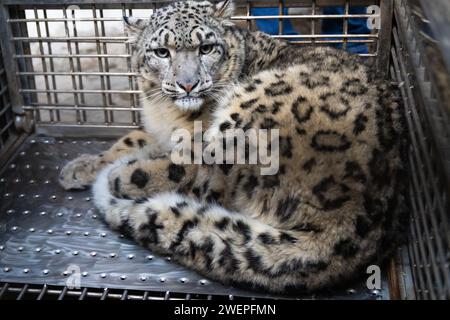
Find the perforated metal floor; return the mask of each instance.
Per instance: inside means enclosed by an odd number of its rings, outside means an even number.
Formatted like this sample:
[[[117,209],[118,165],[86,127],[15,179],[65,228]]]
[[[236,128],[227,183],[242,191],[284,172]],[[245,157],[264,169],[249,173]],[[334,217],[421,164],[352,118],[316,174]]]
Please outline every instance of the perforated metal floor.
[[[93,206],[90,191],[65,192],[57,183],[59,170],[66,162],[82,153],[97,153],[111,145],[113,140],[104,139],[100,140],[62,139],[32,136],[21,146],[12,159],[5,167],[0,176],[0,282],[5,283],[45,284],[64,287],[71,284],[77,284],[72,281],[80,278],[80,287],[137,290],[167,293],[179,293],[224,296],[265,298],[274,297],[258,293],[248,292],[229,287],[204,279],[200,275],[170,261],[170,257],[160,257],[124,238],[109,229],[102,222]],[[343,289],[337,289],[301,297],[309,299],[319,298],[328,299],[388,299],[387,281],[384,276],[381,291],[367,290],[364,279]],[[71,271],[79,272],[74,279]]]

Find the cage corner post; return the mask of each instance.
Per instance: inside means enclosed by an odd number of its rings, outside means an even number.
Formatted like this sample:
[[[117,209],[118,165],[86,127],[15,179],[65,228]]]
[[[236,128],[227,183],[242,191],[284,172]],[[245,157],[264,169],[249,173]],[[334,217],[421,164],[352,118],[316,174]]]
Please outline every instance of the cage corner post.
[[[29,43],[15,41],[14,36],[24,37],[28,37],[26,22],[18,22],[12,23],[11,20],[16,19],[25,19],[25,10],[17,6],[13,6],[5,4],[0,4],[0,45],[2,49],[4,65],[8,85],[11,104],[14,115],[15,128],[18,134],[23,133],[31,133],[33,130],[33,119],[34,115],[29,111],[25,111],[24,106],[28,105],[32,105],[32,102],[37,100],[36,95],[23,96],[20,91],[21,88],[35,88],[35,82],[34,78],[23,76],[19,76],[20,71],[33,71],[33,66],[32,61],[23,59],[15,61],[17,54],[30,54],[30,48]]]
[[[380,8],[379,12],[380,16],[380,27],[378,35],[379,36],[377,52],[377,69],[383,72],[387,77],[389,73],[390,52],[391,44],[393,17],[393,2],[396,0],[380,0]]]

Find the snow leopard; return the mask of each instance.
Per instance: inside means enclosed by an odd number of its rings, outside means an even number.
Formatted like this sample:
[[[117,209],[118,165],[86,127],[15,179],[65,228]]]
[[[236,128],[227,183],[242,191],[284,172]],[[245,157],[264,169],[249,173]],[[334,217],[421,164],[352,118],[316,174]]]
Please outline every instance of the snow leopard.
[[[368,265],[378,263],[392,252],[401,237],[406,214],[405,199],[404,128],[398,86],[389,81],[366,60],[342,50],[324,46],[300,46],[270,36],[261,32],[238,28],[231,18],[235,9],[234,2],[227,0],[222,2],[194,1],[175,2],[155,10],[147,20],[124,16],[124,22],[133,50],[133,66],[138,71],[142,105],[142,128],[131,132],[115,143],[111,148],[96,155],[84,154],[68,163],[61,171],[59,182],[66,190],[92,187],[94,202],[107,224],[155,253],[172,256],[175,261],[212,280],[237,287],[273,293],[293,294],[333,287],[363,274]],[[215,136],[232,129],[278,131],[279,166],[275,174],[261,175],[262,164],[212,163],[176,163],[170,158],[177,145],[172,136],[176,130],[183,129],[193,134],[195,121],[200,121],[211,133],[203,137],[202,148],[216,142]]]

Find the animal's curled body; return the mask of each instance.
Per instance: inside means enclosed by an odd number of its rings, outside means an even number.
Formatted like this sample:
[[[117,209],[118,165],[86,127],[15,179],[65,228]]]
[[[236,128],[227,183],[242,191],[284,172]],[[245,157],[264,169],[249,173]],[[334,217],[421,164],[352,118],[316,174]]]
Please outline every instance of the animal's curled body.
[[[60,181],[66,189],[83,187],[92,183],[95,203],[110,226],[121,231],[155,252],[172,255],[178,262],[220,282],[274,292],[312,290],[333,285],[355,275],[363,267],[388,253],[395,243],[402,223],[400,217],[404,211],[401,152],[403,128],[395,89],[358,58],[345,52],[325,47],[297,47],[258,32],[252,33],[238,28],[231,23],[232,4],[229,0],[216,5],[208,2],[183,1],[156,10],[149,20],[126,19],[134,49],[133,60],[141,76],[144,130],[133,132],[120,140],[109,150],[99,155],[85,155],[72,161],[62,170]],[[184,128],[192,131],[194,120],[199,120],[214,133],[229,129],[280,129],[280,165],[277,175],[260,175],[260,165],[175,165],[167,155],[174,146],[170,136],[175,129]]]

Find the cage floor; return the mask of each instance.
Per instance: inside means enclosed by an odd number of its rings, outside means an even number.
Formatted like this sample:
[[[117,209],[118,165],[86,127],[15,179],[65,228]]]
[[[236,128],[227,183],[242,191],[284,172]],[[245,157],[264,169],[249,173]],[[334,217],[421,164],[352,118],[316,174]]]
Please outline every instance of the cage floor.
[[[97,153],[108,148],[113,143],[112,139],[78,139],[66,138],[62,139],[38,136],[31,136],[20,147],[0,174],[0,282],[11,283],[43,284],[61,286],[79,285],[83,287],[139,290],[163,292],[222,295],[238,297],[270,298],[274,296],[240,290],[210,281],[193,272],[171,261],[170,257],[157,256],[111,230],[102,222],[93,206],[90,190],[71,192],[64,191],[57,183],[59,170],[68,161],[83,153]],[[383,275],[382,290],[374,292],[366,288],[364,279],[349,286],[300,297],[308,299],[388,299],[387,279]]]

